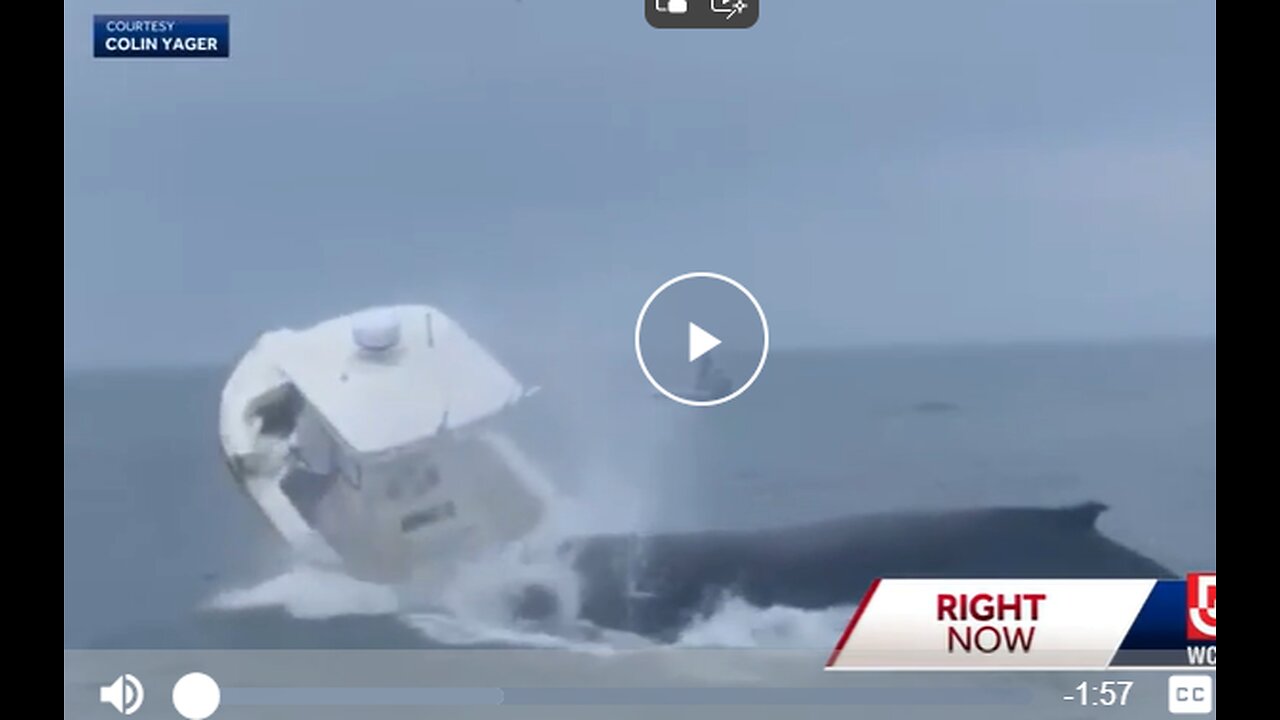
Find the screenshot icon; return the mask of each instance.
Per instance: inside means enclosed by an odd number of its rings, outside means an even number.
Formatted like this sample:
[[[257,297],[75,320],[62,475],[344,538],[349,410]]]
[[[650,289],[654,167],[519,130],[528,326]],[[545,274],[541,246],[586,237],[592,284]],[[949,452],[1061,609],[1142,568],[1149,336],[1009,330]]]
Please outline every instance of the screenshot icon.
[[[984,720],[1216,717],[1216,258],[1216,3],[1210,2],[723,0],[149,3],[64,0],[63,718],[110,720],[501,720],[622,718]]]

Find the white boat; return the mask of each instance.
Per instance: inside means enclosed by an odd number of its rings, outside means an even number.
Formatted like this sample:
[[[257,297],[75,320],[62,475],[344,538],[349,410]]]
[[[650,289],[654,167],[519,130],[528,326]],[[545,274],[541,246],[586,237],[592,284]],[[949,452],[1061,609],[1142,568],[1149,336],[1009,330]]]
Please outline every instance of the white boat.
[[[494,427],[501,416],[531,393],[446,314],[430,306],[376,307],[298,330],[284,329],[264,333],[236,366],[222,391],[219,436],[232,475],[283,538],[301,554],[317,562],[338,564],[354,577],[381,582],[403,581],[427,571],[447,571],[461,559],[527,535],[539,525],[550,504],[549,488],[517,446]]]

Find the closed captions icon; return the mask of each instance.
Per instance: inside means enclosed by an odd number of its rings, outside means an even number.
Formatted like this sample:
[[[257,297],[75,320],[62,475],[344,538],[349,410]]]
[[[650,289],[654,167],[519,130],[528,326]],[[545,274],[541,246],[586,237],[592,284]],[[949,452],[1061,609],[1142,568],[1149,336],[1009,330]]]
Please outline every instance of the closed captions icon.
[[[142,683],[134,676],[130,674],[122,674],[112,684],[98,688],[101,703],[110,705],[120,713],[126,715],[132,715],[142,706],[144,695],[144,689]]]
[[[1213,678],[1208,675],[1176,675],[1169,678],[1168,710],[1170,714],[1187,715],[1204,715],[1211,714],[1213,710]]]

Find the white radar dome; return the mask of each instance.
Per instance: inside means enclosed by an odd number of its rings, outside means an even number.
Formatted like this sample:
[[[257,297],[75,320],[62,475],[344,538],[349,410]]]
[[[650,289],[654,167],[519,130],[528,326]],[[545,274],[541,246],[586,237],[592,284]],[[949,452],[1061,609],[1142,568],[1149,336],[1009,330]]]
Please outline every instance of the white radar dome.
[[[370,311],[356,316],[353,321],[353,340],[361,349],[369,351],[384,351],[392,348],[400,342],[400,322],[396,314],[390,311]]]

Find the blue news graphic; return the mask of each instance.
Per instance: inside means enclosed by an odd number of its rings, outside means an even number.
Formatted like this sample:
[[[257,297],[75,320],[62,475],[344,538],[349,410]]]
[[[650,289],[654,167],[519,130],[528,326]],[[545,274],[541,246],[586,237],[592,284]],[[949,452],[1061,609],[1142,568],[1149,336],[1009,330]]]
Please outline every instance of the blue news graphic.
[[[1199,589],[1185,580],[1159,580],[1155,584],[1112,659],[1111,665],[1115,667],[1157,666],[1162,667],[1178,666],[1216,668],[1216,574],[1196,574],[1190,577],[1211,578],[1204,583],[1214,588],[1204,599],[1205,605],[1194,591]]]
[[[95,15],[94,20],[94,57],[104,58],[229,58],[229,15]]]
[[[1182,580],[1159,580],[1155,585],[1121,645],[1121,649],[1180,649],[1190,644],[1187,635],[1187,597],[1186,582]]]

